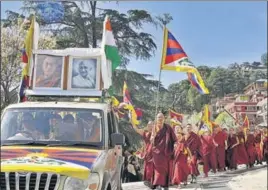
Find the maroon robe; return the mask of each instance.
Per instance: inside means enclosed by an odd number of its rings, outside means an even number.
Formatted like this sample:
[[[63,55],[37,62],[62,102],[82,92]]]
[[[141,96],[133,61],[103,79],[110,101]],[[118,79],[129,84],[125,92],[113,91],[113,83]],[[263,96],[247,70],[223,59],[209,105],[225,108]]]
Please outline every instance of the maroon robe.
[[[239,165],[244,164],[248,164],[248,156],[245,146],[245,137],[243,132],[238,132],[237,136],[239,140],[239,145],[237,147],[237,164]]]
[[[193,132],[191,132],[189,137],[187,138],[186,139],[186,143],[185,141],[186,146],[190,149],[192,156],[192,157],[191,161],[189,165],[190,169],[190,173],[193,175],[198,176],[200,174],[198,169],[197,160],[202,158],[201,145],[202,145],[200,139],[198,135]]]
[[[227,151],[227,159],[229,164],[229,168],[232,169],[236,169],[237,167],[237,146],[232,148],[233,145],[237,144],[237,136],[235,135],[229,135],[227,141],[228,148]]]
[[[263,160],[263,153],[261,147],[261,134],[256,134],[255,137],[255,147],[257,160],[260,162]]]
[[[255,163],[256,153],[255,155],[255,150],[254,141],[255,139],[253,134],[248,134],[247,137],[246,144],[245,142],[246,149],[248,156],[248,162],[251,166],[252,165]]]
[[[159,186],[166,187],[170,184],[169,183],[171,176],[169,176],[170,167],[170,163],[173,156],[174,147],[174,143],[175,143],[177,139],[175,134],[171,127],[169,125],[165,124],[164,125],[157,133],[154,139],[154,143],[152,148],[153,164],[153,169],[154,173],[152,181],[153,186]]]
[[[268,136],[264,137],[263,142],[263,155],[267,164],[268,164],[268,137],[266,137]]]
[[[184,140],[180,142],[177,142],[176,144],[174,154],[173,176],[172,180],[172,184],[177,185],[178,185],[182,182],[187,182],[188,175],[190,174],[190,170],[187,161],[188,155]]]
[[[144,177],[143,175],[144,181],[149,181],[151,182],[153,175],[153,167],[152,150],[152,145],[150,141],[151,136],[151,132],[144,132],[143,134],[143,138],[145,143],[144,162]]]
[[[217,142],[218,146],[216,147],[216,151],[217,167],[220,171],[221,170],[225,168],[225,142],[227,139],[227,134],[225,132],[221,131],[218,132],[218,133],[214,135],[214,140],[216,144]]]
[[[216,165],[217,167],[216,160],[216,151],[215,146],[213,142],[213,137],[210,135],[201,135],[202,151],[203,159],[204,163],[203,168],[204,173],[207,175],[210,170],[212,169],[215,174],[216,171]]]

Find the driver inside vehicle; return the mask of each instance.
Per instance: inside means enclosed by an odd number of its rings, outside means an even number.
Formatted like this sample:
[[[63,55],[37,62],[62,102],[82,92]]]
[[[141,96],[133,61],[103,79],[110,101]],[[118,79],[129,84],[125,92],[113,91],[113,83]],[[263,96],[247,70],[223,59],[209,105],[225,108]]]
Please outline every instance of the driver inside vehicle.
[[[33,140],[38,138],[40,134],[40,133],[35,127],[34,123],[34,119],[32,115],[33,114],[27,113],[26,112],[23,116],[22,121],[22,130],[17,132],[14,136],[7,139],[8,140]]]
[[[83,139],[83,141],[90,142],[99,142],[100,140],[100,122],[98,118],[90,114],[81,114],[79,115],[78,124],[79,131],[77,134],[76,139],[80,141]]]

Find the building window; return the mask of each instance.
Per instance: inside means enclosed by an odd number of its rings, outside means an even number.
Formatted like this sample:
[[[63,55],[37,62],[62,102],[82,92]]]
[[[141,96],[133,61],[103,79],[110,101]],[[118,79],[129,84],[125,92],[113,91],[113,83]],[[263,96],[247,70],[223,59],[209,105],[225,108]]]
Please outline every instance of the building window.
[[[245,107],[245,110],[250,111],[256,111],[255,107],[251,106],[247,106],[249,107]]]

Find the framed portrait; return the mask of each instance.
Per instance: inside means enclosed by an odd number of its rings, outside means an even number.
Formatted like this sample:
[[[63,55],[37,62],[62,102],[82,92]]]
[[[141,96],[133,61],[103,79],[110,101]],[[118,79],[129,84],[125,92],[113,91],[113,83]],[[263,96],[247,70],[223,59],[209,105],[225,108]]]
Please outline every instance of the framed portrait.
[[[34,57],[34,63],[33,84],[33,88],[36,89],[56,89],[58,90],[63,88],[63,84],[64,66],[64,56],[41,54],[35,54]]]
[[[100,80],[100,58],[98,57],[70,57],[69,60],[69,70],[68,85],[68,89],[77,90],[99,90]]]

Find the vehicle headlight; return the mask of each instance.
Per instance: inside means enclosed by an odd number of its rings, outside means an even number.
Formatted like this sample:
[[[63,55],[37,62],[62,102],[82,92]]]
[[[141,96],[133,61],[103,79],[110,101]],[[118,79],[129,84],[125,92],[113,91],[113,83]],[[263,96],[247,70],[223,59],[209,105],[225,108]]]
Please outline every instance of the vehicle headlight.
[[[64,186],[64,190],[97,190],[100,182],[99,175],[96,173],[92,173],[87,180],[83,180],[75,178],[69,177],[66,180]]]

